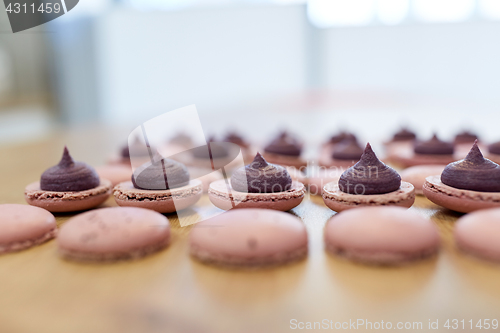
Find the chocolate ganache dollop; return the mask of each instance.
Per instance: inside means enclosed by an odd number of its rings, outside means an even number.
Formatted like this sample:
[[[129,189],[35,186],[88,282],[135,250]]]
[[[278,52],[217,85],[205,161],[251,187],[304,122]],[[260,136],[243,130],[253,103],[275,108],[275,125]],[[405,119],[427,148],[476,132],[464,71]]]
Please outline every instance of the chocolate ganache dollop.
[[[129,146],[128,144],[122,148],[121,152],[121,156],[126,159],[129,159],[132,153],[134,157],[145,157],[149,156],[149,151],[147,146],[143,143],[141,141],[137,135]]]
[[[257,193],[270,193],[283,192],[291,189],[292,184],[292,180],[287,170],[283,166],[272,164],[267,162],[260,153],[257,153],[252,163],[236,170],[231,177],[231,185],[233,189],[240,192]]]
[[[336,144],[346,139],[349,139],[356,140],[356,136],[354,134],[344,131],[342,131],[337,134],[332,136],[331,136],[328,142],[330,144]]]
[[[94,168],[85,163],[74,161],[66,147],[65,146],[62,158],[59,163],[59,164],[48,169],[41,175],[40,188],[45,191],[66,192],[75,192],[88,190],[99,186],[100,180],[98,175]]]
[[[190,180],[190,176],[187,167],[183,164],[174,160],[164,158],[157,153],[154,157],[152,162],[149,162],[144,164],[135,170],[132,176],[132,182],[135,188],[149,190],[166,190],[187,185]]]
[[[454,152],[454,147],[453,143],[443,141],[438,138],[435,133],[430,140],[426,141],[420,141],[415,143],[414,148],[414,152],[419,154],[442,155],[452,155]]]
[[[210,146],[206,146],[198,147],[192,150],[194,156],[198,158],[208,159],[210,158],[209,151],[208,147],[210,147],[211,156],[215,159],[218,158],[223,158],[228,156],[229,152],[226,145],[224,143],[216,142],[213,136],[209,138],[207,144]]]
[[[338,183],[341,191],[350,194],[362,194],[366,195],[383,194],[395,191],[399,189],[401,185],[401,177],[394,169],[381,162],[377,157],[373,151],[370,144],[368,143],[359,161],[353,166],[345,171],[341,176]]]
[[[478,141],[478,136],[475,134],[469,131],[466,130],[459,133],[455,136],[454,142],[455,144],[468,143],[474,143],[477,139]]]
[[[405,127],[403,127],[397,132],[393,135],[392,141],[406,141],[415,140],[416,138],[416,134]]]
[[[359,160],[363,153],[363,149],[358,142],[356,138],[346,138],[341,142],[333,148],[332,157],[333,159],[344,160]]]
[[[265,152],[274,154],[292,156],[300,156],[302,150],[302,146],[299,141],[285,131],[284,131],[275,139],[271,143],[264,148]]]
[[[488,146],[488,150],[490,154],[499,154],[500,156],[500,141],[493,143]]]
[[[230,132],[224,137],[223,141],[233,143],[243,148],[248,148],[249,144],[243,139],[243,137],[234,132]]]
[[[488,159],[484,158],[477,144],[477,139],[476,141],[471,149],[465,159],[448,164],[445,168],[441,175],[441,180],[443,184],[459,189],[486,192],[500,192],[500,166]]]

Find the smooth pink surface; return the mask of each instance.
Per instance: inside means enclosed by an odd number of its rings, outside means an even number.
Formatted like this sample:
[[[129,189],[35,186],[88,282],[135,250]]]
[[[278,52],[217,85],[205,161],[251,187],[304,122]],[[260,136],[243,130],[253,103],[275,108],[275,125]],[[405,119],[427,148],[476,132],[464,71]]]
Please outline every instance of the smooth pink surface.
[[[128,207],[114,207],[98,209],[80,214],[68,220],[61,228],[57,239],[59,248],[69,251],[85,253],[102,254],[132,251],[164,242],[170,238],[170,225],[168,219],[159,213],[147,209]]]
[[[468,214],[458,219],[455,225],[454,232],[456,243],[462,250],[483,258],[500,261],[500,243],[499,239],[500,231],[500,208],[493,209],[487,209]]]
[[[411,253],[439,247],[440,241],[438,231],[434,224],[416,213],[397,207],[363,207],[345,211],[333,216],[328,222],[325,228],[325,241],[329,244],[347,251],[400,252]]]
[[[32,240],[42,237],[47,233],[56,228],[56,222],[54,217],[51,213],[44,209],[28,205],[12,204],[2,204],[0,207],[0,245]]]
[[[400,177],[401,175],[402,180],[410,183],[414,185],[417,194],[422,194],[422,188],[426,178],[430,176],[437,175],[441,175],[441,174],[445,167],[445,165],[421,165],[417,166],[410,167],[400,172]]]
[[[189,241],[191,246],[217,256],[237,257],[243,259],[265,257],[306,248],[308,243],[306,228],[300,219],[288,213],[264,209],[240,209],[229,211],[208,220],[199,223],[191,230]]]

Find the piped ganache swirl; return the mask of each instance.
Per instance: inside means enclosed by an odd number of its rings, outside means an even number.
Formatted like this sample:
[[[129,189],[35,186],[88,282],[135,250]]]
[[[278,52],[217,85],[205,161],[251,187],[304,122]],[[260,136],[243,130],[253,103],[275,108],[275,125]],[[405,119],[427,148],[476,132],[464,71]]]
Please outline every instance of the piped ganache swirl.
[[[268,163],[260,153],[257,153],[252,163],[236,170],[231,177],[231,185],[233,189],[240,192],[255,193],[271,193],[282,192],[290,190],[292,185],[292,180],[286,168],[279,165]]]
[[[182,163],[156,155],[153,160],[153,162],[149,162],[144,164],[135,170],[132,176],[132,182],[135,188],[147,190],[166,190],[187,185],[190,180],[190,176],[187,167]]]
[[[231,132],[224,137],[223,141],[233,143],[241,147],[242,148],[248,148],[249,144],[239,135],[237,133]]]
[[[203,146],[192,150],[193,154],[196,158],[210,159],[210,154],[212,158],[223,158],[228,156],[229,154],[227,147],[224,143],[214,142],[215,138],[213,136],[208,139],[207,146]],[[209,147],[211,149],[209,154]]]
[[[266,146],[264,150],[266,153],[270,153],[280,155],[294,156],[296,157],[300,156],[302,149],[302,145],[294,137],[290,135],[286,132],[282,132],[281,134],[268,145]]]
[[[74,161],[66,147],[65,146],[62,158],[59,163],[59,164],[48,169],[41,175],[40,185],[40,189],[45,191],[64,192],[75,192],[88,190],[99,186],[100,180],[98,175],[94,168],[85,163]]]
[[[331,136],[328,142],[328,144],[336,144],[341,142],[346,139],[349,139],[356,140],[356,136],[353,134],[348,132],[342,131],[341,132],[335,135]]]
[[[334,149],[332,153],[332,158],[339,160],[359,160],[363,153],[363,149],[355,138],[347,138],[338,144]]]
[[[454,152],[454,146],[452,143],[443,141],[438,138],[435,133],[430,140],[426,141],[420,141],[415,143],[414,148],[414,152],[418,154],[435,155],[452,155]]]
[[[459,189],[486,192],[500,192],[500,166],[488,159],[484,158],[478,146],[476,141],[471,149],[465,159],[448,164],[445,168],[441,175],[441,180],[443,184]]]
[[[397,132],[393,135],[392,141],[408,141],[415,140],[416,138],[416,134],[408,129],[408,128],[403,127]]]
[[[390,193],[399,189],[401,185],[401,177],[394,169],[381,162],[374,153],[369,143],[368,143],[359,161],[352,167],[346,170],[341,176],[338,183],[341,191],[350,194],[359,194],[370,195]]]

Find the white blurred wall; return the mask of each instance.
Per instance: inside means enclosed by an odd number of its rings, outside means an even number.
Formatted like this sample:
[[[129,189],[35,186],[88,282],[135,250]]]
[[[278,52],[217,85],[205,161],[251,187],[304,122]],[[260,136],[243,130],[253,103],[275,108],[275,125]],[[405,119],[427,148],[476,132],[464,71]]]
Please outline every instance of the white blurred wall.
[[[209,111],[213,114],[219,109],[244,101],[303,90],[307,85],[307,20],[302,6],[250,6],[245,6],[166,12],[142,12],[134,10],[116,10],[96,22],[94,27],[96,42],[96,62],[98,67],[99,103],[101,110],[101,119],[108,122],[135,122],[144,120],[163,112],[187,105],[196,104],[200,112]]]

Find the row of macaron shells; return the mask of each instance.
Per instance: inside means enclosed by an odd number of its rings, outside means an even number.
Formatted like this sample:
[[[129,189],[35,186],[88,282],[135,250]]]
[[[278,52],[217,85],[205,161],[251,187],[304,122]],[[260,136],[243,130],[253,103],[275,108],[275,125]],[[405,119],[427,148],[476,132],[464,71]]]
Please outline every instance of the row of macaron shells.
[[[380,163],[380,161],[376,160],[377,161],[373,162],[376,157],[368,146],[367,149],[368,151],[365,152],[366,158],[364,159],[368,160],[372,160],[373,161],[367,164],[369,165],[373,164],[376,162]],[[395,172],[389,168],[382,164],[379,166],[386,169],[383,169],[394,176]],[[66,150],[65,155],[61,161],[63,165],[64,166],[68,161],[68,157],[69,155]],[[348,193],[348,191],[344,191],[344,193]],[[380,194],[378,193],[370,193],[373,194]],[[362,161],[360,162],[363,162],[363,158]]]

